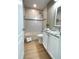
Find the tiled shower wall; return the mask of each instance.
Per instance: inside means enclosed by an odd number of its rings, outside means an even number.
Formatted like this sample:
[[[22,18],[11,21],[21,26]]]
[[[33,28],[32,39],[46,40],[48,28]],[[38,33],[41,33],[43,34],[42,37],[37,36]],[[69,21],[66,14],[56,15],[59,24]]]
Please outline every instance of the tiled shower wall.
[[[37,34],[42,32],[42,21],[39,20],[43,20],[42,14],[43,16],[42,11],[39,10],[26,8],[25,11],[25,20],[24,21],[25,33],[28,32],[30,32],[35,35],[36,34],[37,36]]]

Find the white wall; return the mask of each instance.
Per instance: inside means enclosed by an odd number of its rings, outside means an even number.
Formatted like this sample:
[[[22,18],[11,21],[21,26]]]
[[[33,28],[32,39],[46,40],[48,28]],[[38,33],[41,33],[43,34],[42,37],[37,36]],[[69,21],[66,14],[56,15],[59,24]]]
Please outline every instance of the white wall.
[[[45,19],[43,22],[43,29],[46,28],[47,20],[47,6],[43,11],[43,19]]]
[[[43,18],[46,19],[47,19],[47,6],[43,11]]]

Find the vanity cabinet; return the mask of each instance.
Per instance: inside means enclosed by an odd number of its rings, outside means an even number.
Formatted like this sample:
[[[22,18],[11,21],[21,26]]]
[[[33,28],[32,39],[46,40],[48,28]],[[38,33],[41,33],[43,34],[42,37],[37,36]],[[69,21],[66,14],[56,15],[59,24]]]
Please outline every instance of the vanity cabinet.
[[[47,48],[48,53],[50,54],[53,59],[61,59],[60,55],[61,57],[61,51],[60,47],[61,49],[60,45],[61,47],[60,43],[60,39],[50,34],[49,33],[49,38]]]
[[[43,44],[49,55],[50,55],[52,59],[61,59],[61,38],[59,38],[49,33],[45,32],[43,32]]]
[[[46,50],[47,50],[48,38],[48,34],[45,32],[43,32],[43,36],[44,34],[43,39],[43,44]]]

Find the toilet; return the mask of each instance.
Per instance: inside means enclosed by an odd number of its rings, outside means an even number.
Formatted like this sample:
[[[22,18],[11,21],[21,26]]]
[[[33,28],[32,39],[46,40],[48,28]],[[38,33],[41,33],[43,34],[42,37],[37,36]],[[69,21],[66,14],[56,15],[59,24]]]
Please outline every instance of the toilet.
[[[43,34],[38,34],[37,36],[40,44],[42,44],[43,40]]]

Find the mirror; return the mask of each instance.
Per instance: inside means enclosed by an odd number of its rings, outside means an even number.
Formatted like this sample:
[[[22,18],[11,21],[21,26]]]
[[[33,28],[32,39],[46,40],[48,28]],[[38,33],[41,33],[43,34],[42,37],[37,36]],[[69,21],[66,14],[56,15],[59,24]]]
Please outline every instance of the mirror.
[[[58,7],[56,11],[55,23],[55,26],[60,26],[61,24],[61,7]]]

